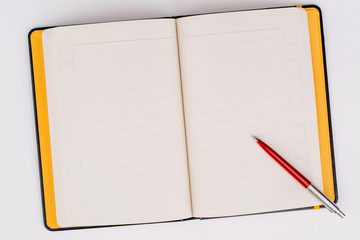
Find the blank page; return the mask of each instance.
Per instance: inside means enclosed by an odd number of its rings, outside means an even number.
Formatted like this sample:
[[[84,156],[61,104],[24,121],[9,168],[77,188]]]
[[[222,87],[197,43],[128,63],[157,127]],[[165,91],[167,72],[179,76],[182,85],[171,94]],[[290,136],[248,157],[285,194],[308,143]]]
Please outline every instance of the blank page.
[[[321,189],[322,184],[316,112],[307,18],[305,10],[298,8],[275,9],[214,14],[181,18],[177,20],[180,53],[188,147],[192,199],[194,216],[199,217],[211,217],[248,214],[312,206],[318,204],[317,200],[304,189],[254,142],[251,135],[259,137],[271,146]]]
[[[191,210],[185,140],[175,21],[171,19],[158,19],[62,27],[45,30],[43,36],[52,156],[54,175],[56,210],[58,224],[63,227],[141,223],[175,220],[191,217]]]

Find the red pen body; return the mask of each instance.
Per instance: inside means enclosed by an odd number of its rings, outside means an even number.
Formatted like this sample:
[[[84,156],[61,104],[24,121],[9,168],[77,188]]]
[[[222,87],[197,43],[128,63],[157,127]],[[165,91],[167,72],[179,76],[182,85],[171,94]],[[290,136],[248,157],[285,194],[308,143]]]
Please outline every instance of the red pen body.
[[[310,181],[297,170],[291,165],[283,158],[276,152],[274,150],[261,140],[257,138],[257,142],[262,149],[269,155],[281,166],[292,176],[305,188],[307,188],[311,183]]]

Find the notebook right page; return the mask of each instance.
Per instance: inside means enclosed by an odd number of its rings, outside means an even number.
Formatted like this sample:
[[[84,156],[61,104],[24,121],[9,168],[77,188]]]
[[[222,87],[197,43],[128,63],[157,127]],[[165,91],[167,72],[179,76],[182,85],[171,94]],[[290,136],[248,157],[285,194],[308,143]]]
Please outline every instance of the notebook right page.
[[[194,217],[214,217],[257,213],[313,206],[320,203],[288,174],[255,143],[251,136],[255,135],[273,148],[321,189],[322,184],[314,86],[306,10],[299,8],[273,9],[214,14],[179,18],[177,22],[188,148],[193,211]]]

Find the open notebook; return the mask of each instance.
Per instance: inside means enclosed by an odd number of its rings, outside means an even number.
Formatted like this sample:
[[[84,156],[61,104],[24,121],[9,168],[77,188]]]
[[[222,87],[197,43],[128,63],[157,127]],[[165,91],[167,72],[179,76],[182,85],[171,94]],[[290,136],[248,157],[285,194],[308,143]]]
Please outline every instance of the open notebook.
[[[268,143],[334,200],[335,192],[331,152],[326,83],[323,59],[320,14],[317,8],[288,7],[284,8],[210,14],[182,17],[67,26],[32,30],[30,36],[45,216],[48,229],[58,229],[144,223],[251,214],[316,206],[320,203],[299,185],[254,143],[251,135],[256,135]]]

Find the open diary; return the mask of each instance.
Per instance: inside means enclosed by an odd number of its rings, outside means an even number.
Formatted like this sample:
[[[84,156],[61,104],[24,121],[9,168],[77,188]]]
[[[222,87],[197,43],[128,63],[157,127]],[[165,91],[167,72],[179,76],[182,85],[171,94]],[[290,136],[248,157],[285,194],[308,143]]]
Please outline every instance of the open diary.
[[[45,219],[48,229],[57,229],[145,223],[251,214],[318,206],[319,202],[299,185],[254,143],[251,135],[255,135],[267,142],[333,200],[336,194],[334,177],[328,102],[319,10],[315,7],[287,7],[279,8],[178,17],[66,26],[37,29],[30,32],[31,53]]]

